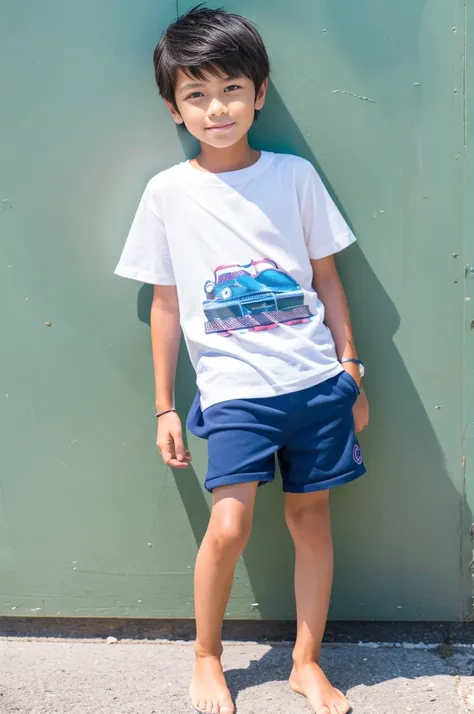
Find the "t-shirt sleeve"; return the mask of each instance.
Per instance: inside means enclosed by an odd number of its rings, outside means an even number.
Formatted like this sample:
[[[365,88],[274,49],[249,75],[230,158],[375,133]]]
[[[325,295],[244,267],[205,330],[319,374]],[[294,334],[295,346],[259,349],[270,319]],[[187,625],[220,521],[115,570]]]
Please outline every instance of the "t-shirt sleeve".
[[[304,233],[310,259],[320,259],[335,254],[352,244],[356,239],[325,187],[322,181],[313,166],[309,164],[309,170],[303,190],[301,202],[301,213]]]
[[[151,206],[147,188],[142,197],[131,227],[119,262],[115,270],[115,274],[121,276],[156,285],[175,285],[175,278],[164,225],[162,220]]]

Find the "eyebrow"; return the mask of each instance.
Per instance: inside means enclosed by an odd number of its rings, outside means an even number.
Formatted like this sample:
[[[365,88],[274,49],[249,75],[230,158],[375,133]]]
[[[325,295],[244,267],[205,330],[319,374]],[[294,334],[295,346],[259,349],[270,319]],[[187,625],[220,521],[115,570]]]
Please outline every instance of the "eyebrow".
[[[179,92],[183,92],[187,91],[191,89],[197,89],[206,85],[208,83],[206,82],[196,82],[194,83],[187,83],[180,87]],[[228,77],[224,77],[222,78],[222,82],[227,82],[232,81],[236,78],[229,77],[228,75]]]
[[[187,83],[180,88],[180,92],[186,91],[190,89],[195,89],[204,86],[204,83]]]

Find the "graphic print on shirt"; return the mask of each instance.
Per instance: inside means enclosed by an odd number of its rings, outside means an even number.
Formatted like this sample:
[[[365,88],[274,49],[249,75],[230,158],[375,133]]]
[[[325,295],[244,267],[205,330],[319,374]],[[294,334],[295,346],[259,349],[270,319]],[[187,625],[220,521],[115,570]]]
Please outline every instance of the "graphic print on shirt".
[[[304,293],[299,284],[291,276],[280,269],[273,260],[267,258],[259,260],[254,260],[247,265],[219,266],[214,272],[214,281],[207,281],[204,288],[207,299],[202,305],[207,319],[205,326],[206,334],[218,333],[224,336],[229,336],[236,330],[260,331],[275,328],[281,324],[292,325],[308,322],[313,316],[308,307],[304,303]]]

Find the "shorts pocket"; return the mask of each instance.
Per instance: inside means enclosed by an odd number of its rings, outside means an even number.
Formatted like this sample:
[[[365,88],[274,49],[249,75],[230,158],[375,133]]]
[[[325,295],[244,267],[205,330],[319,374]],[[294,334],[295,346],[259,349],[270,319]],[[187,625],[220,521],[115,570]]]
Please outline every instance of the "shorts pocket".
[[[343,381],[350,387],[353,392],[355,396],[354,402],[360,394],[360,389],[355,379],[344,369],[340,376]]]
[[[205,428],[202,409],[201,410],[200,397],[200,392],[198,390],[188,415],[186,422],[187,429],[196,436],[200,438],[205,438]]]

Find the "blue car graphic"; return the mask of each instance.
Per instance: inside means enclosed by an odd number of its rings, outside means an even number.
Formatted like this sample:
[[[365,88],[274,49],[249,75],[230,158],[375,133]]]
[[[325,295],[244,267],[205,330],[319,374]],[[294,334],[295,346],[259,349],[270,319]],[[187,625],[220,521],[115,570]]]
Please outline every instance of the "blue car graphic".
[[[206,282],[204,289],[208,299],[202,304],[206,318],[206,333],[219,333],[227,336],[237,330],[267,330],[282,324],[296,324],[308,321],[312,316],[308,307],[304,305],[304,293],[300,286],[291,276],[279,269],[276,263],[267,258],[244,265],[222,266],[216,269],[213,281]]]

